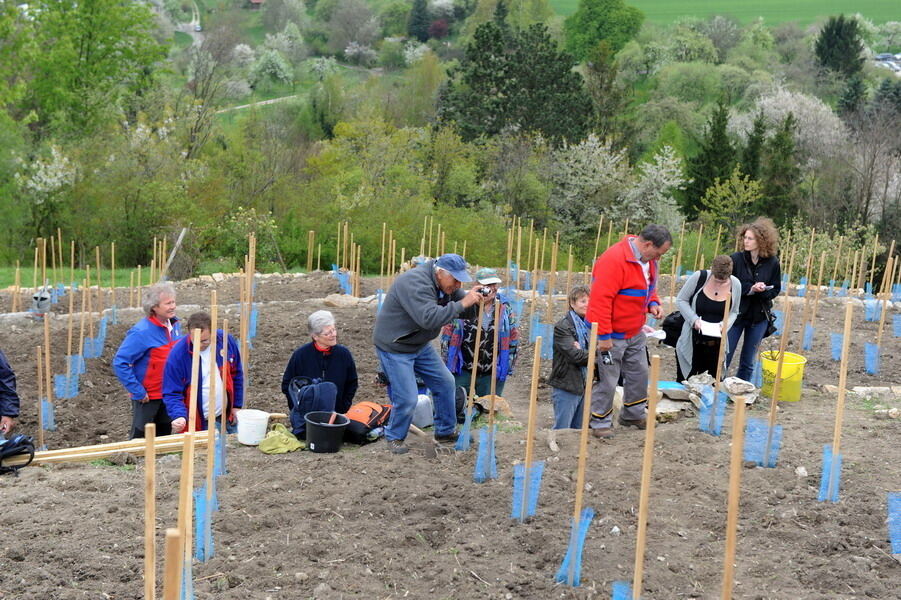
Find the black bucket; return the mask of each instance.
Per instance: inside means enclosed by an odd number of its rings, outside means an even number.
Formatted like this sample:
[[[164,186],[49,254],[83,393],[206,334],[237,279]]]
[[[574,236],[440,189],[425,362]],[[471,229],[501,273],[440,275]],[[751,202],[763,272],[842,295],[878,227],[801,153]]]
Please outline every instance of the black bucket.
[[[334,423],[328,424],[334,413],[325,411],[315,411],[305,414],[306,430],[306,443],[309,450],[319,453],[331,453],[338,452],[342,444],[345,430],[350,420],[344,415],[340,414],[336,415]]]

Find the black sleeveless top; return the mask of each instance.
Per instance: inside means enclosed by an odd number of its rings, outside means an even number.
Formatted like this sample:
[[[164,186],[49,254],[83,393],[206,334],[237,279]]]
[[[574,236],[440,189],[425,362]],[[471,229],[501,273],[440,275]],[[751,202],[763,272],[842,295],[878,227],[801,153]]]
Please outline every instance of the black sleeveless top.
[[[719,301],[712,300],[701,290],[696,299],[695,313],[706,322],[715,323],[721,323],[723,319],[723,314],[725,307],[725,300]]]

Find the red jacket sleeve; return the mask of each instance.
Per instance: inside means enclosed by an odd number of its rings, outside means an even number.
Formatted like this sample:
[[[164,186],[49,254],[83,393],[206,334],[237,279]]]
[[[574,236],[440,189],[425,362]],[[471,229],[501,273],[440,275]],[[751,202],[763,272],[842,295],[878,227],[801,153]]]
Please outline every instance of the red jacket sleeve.
[[[598,339],[610,339],[613,329],[612,325],[613,301],[619,289],[618,283],[621,278],[621,264],[614,260],[612,252],[607,251],[596,260],[592,274],[592,283],[590,297],[586,316],[588,323],[598,323]]]

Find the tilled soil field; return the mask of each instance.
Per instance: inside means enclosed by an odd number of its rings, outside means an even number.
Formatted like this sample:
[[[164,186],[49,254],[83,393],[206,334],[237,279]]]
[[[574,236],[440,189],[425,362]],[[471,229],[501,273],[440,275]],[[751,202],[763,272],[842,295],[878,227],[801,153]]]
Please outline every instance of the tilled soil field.
[[[213,518],[215,557],[193,566],[195,597],[232,599],[330,598],[608,598],[613,580],[632,579],[643,433],[620,429],[611,441],[590,440],[584,503],[597,511],[585,544],[580,589],[557,584],[552,580],[568,545],[577,466],[578,431],[559,434],[560,452],[550,452],[540,430],[535,458],[546,461],[537,516],[524,525],[510,519],[513,463],[523,458],[532,352],[527,345],[505,393],[515,418],[502,422],[496,445],[499,479],[473,483],[476,450],[428,459],[424,442],[410,437],[414,453],[390,456],[382,441],[362,447],[346,446],[339,454],[294,453],[270,457],[230,439],[227,474],[217,484],[221,509]],[[875,419],[874,407],[900,405],[898,396],[877,399],[849,394],[842,439],[843,466],[840,503],[817,503],[823,445],[832,441],[836,398],[820,388],[838,383],[838,363],[831,360],[828,333],[841,331],[844,308],[838,301],[820,301],[813,352],[800,352],[808,358],[802,401],[780,405],[779,420],[786,432],[776,469],[743,469],[734,597],[754,599],[899,598],[901,563],[891,557],[886,524],[886,492],[901,490],[901,421]],[[0,599],[143,598],[143,460],[136,465],[77,464],[27,468],[0,481],[4,535],[0,545]],[[722,437],[701,433],[693,416],[657,426],[643,598],[719,598],[721,585],[732,410],[730,406]],[[327,273],[305,276],[271,276],[258,280],[259,326],[250,355],[248,406],[270,411],[285,411],[280,378],[292,350],[307,340],[306,317],[339,287]],[[57,431],[46,433],[47,446],[55,448],[125,440],[130,422],[130,405],[110,366],[113,353],[141,311],[119,309],[119,325],[110,325],[103,357],[89,360],[78,398],[56,402]],[[42,327],[21,317],[4,317],[0,344],[17,373],[23,406],[18,432],[36,434],[35,347],[42,343]],[[362,380],[357,399],[385,399],[375,382],[376,360],[370,341],[375,302],[334,308],[341,342],[353,351]],[[864,371],[863,342],[875,342],[877,323],[863,322],[863,308],[856,309],[848,378],[848,386],[901,386],[900,340],[892,336],[890,314],[883,340],[881,374],[869,375]],[[221,315],[237,326],[238,281],[228,278],[218,283],[204,278],[177,283],[180,316],[208,306],[210,289],[218,289]],[[164,529],[175,526],[180,459],[174,455],[158,458],[157,537],[160,559]],[[66,300],[53,308],[53,371],[62,372],[66,343]],[[553,419],[548,387],[539,389],[539,429],[547,428]],[[665,379],[676,372],[672,350],[660,347]],[[795,307],[792,350],[797,351],[801,307]],[[765,417],[767,401],[753,407],[748,416]],[[364,293],[375,291],[378,281],[365,280]],[[0,294],[0,306],[8,306],[9,296]]]

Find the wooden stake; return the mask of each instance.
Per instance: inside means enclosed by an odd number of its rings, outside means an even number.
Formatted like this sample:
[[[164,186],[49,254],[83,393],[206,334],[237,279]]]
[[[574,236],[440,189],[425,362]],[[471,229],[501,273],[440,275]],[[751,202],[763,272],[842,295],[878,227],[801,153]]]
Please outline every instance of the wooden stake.
[[[75,242],[73,239],[70,243],[70,285],[73,285],[75,281]]]
[[[74,293],[70,291],[69,298],[67,333],[67,342],[66,365],[66,371],[67,383],[70,376],[71,378],[71,360],[73,340],[73,324],[74,317],[73,313],[74,309]]]
[[[604,219],[603,215],[600,215],[598,225],[595,244],[594,249],[593,258],[596,259],[598,255],[599,248],[599,244],[601,233],[602,226]]]
[[[37,292],[38,267],[39,263],[39,252],[40,238],[36,239],[36,244],[34,252],[33,282],[33,286],[34,292]]]
[[[790,287],[792,279],[794,261],[796,254],[796,246],[792,246],[792,248],[789,259],[788,268],[787,272],[788,276],[784,291],[786,296],[790,295]]]
[[[530,475],[534,446],[537,410],[537,394],[540,371],[542,336],[537,336],[535,343],[531,379],[526,444],[525,463],[524,461],[523,499],[521,507],[520,521],[524,521],[528,510],[528,494]]]
[[[508,229],[507,236],[507,245],[504,282],[505,281],[507,287],[509,288],[511,284],[511,274],[513,254],[513,250],[515,234],[515,229],[512,227]]]
[[[201,330],[196,327],[191,333],[192,348],[191,377],[189,399],[189,405],[187,429],[189,433],[195,432],[196,428],[198,389],[199,382],[197,376],[200,360],[200,340]]]
[[[317,264],[316,269],[317,271],[321,271],[321,253],[322,245],[320,242],[317,246]]]
[[[156,549],[155,544],[155,529],[156,517],[155,494],[155,478],[156,454],[155,441],[156,427],[155,423],[147,423],[144,428],[145,448],[144,454],[145,466],[145,532],[144,555],[144,600],[154,600],[155,596],[156,569],[155,558]]]
[[[57,239],[58,263],[60,271],[62,274],[62,278],[58,278],[56,281],[66,283],[61,279],[65,277],[64,272],[65,267],[63,257],[63,248],[61,228],[59,226],[57,229]]]
[[[90,290],[91,285],[90,274],[91,265],[85,265],[86,273],[85,286],[87,294],[87,313],[89,334],[90,338],[94,338],[93,313],[93,299]]]
[[[97,289],[97,298],[98,318],[102,318],[104,307],[102,273],[101,267],[100,252],[99,246],[95,246]]]
[[[521,257],[522,245],[522,236],[523,230],[521,222],[521,217],[519,217],[519,224],[517,227],[517,239],[516,262],[517,268],[515,282],[515,287],[519,290],[520,276],[522,269]]]
[[[45,238],[41,238],[41,286],[44,287],[47,283],[47,241]]]
[[[857,283],[856,287],[859,289],[864,289],[865,280],[866,274],[866,263],[867,255],[866,248],[862,248],[860,254],[860,263],[857,274]]]
[[[51,366],[52,362],[51,357],[50,328],[49,323],[49,311],[44,317],[43,323],[44,331],[44,353],[45,358],[44,369],[46,391],[47,401],[53,403],[53,378]]]
[[[214,470],[215,454],[215,437],[216,421],[215,416],[217,400],[217,389],[220,370],[218,364],[218,340],[217,336],[218,312],[218,305],[217,290],[211,290],[211,305],[211,337],[209,353],[210,359],[209,371],[205,375],[209,380],[209,396],[207,406],[207,446],[206,497],[207,503],[211,503],[212,493],[212,482]],[[228,420],[228,408],[224,393],[221,413],[222,420]],[[223,339],[223,344],[227,345],[227,340]]]
[[[840,365],[838,394],[836,402],[836,411],[832,447],[833,457],[839,456],[841,449],[841,437],[847,380],[847,360],[850,343],[850,336],[853,319],[853,305],[849,300],[846,305],[842,347],[842,352]],[[826,497],[829,498],[834,495],[834,485],[835,477],[829,477],[829,486]]]
[[[42,346],[36,346],[36,353],[37,388],[38,392],[37,409],[38,431],[38,448],[44,448],[44,442],[43,403],[43,351]]]
[[[606,244],[606,250],[610,247],[612,242],[613,220],[611,219],[608,223],[608,230]]]
[[[650,380],[648,390],[648,406],[647,423],[643,456],[636,545],[633,580],[633,600],[639,600],[641,594],[646,540],[649,495],[651,480],[656,419],[656,410],[658,399],[658,387],[660,364],[660,356],[655,354],[651,358]]]
[[[156,235],[153,238],[153,246],[152,259],[150,267],[150,286],[156,281],[155,274],[156,268],[159,264],[158,253],[158,245]]]
[[[111,276],[110,280],[111,306],[116,306],[116,278],[115,255],[115,242],[111,242]]]
[[[810,261],[807,271],[807,283],[805,293],[805,299],[800,328],[798,347],[803,347],[803,343],[806,327],[810,313],[810,308],[813,295],[811,291],[812,261]],[[816,301],[819,297],[819,287],[823,272],[825,257],[825,252],[822,252],[820,257],[819,270],[819,276],[816,285]]]
[[[195,434],[193,430],[184,436],[184,440],[179,488],[178,522],[178,528],[182,536],[182,548],[179,554],[186,564],[191,560],[192,553],[193,529],[192,523],[193,519],[193,494],[194,460],[194,440]]]
[[[722,227],[721,223],[718,227],[715,242],[715,250],[713,256],[714,257],[718,256],[721,242],[721,237],[722,233],[721,232]]]
[[[816,290],[811,313],[810,320],[811,325],[815,326],[817,312],[818,310],[818,306],[821,294],[821,290],[823,275],[823,271],[825,255],[825,250],[821,254],[819,273],[816,286]],[[802,344],[803,342],[803,336],[802,338]]]
[[[709,429],[713,430],[713,426],[716,418],[716,403],[719,397],[719,393],[724,366],[725,344],[723,342],[727,339],[729,328],[728,322],[731,306],[732,296],[731,293],[726,297],[724,304],[724,311],[720,329],[721,337],[718,352],[717,366],[713,391],[713,404],[711,408],[710,415]]]
[[[844,236],[840,236],[838,245],[837,250],[835,256],[835,261],[833,267],[831,279],[834,282],[836,279],[838,273],[839,265],[842,255],[842,249],[844,238]]]
[[[550,323],[554,323],[554,291],[556,284],[558,251],[559,247],[559,233],[558,231],[557,238],[552,245],[552,250],[550,270],[548,277],[547,302],[547,309],[546,322]]]
[[[183,563],[181,554],[182,542],[182,536],[179,529],[170,528],[166,530],[165,539],[165,556],[164,571],[163,600],[179,600],[181,590]]]
[[[489,434],[493,434],[493,429],[495,418],[496,390],[497,362],[499,338],[499,331],[501,323],[501,315],[502,305],[499,299],[494,299],[494,326],[492,352],[492,360],[490,390],[491,399],[489,412],[488,427]],[[476,371],[477,367],[478,353],[474,361],[473,370]],[[481,327],[481,322],[478,326]]]
[[[733,419],[729,487],[727,506],[727,520],[723,578],[721,600],[731,600],[734,580],[734,565],[737,537],[737,528],[739,513],[740,488],[742,467],[742,453],[744,445],[745,413],[746,406],[744,400],[740,399],[735,404],[735,410]]]
[[[385,274],[384,270],[385,264],[385,250],[386,228],[386,224],[384,221],[382,224],[381,246],[380,257],[380,270],[379,274],[380,280],[379,279],[380,286],[383,291],[385,290],[385,280],[384,278]]]
[[[130,271],[129,288],[129,307],[132,308],[134,307],[134,278],[135,274],[134,271]]]
[[[846,266],[846,280],[850,281],[849,282],[849,288],[848,292],[851,296],[851,289],[855,288],[856,282],[856,270],[858,262],[858,255],[859,253],[856,249],[853,256],[852,262]],[[850,272],[850,275],[847,274]]]
[[[308,273],[312,271],[313,259],[313,253],[315,242],[315,230],[309,230],[308,233],[307,256],[307,271]]]
[[[576,532],[580,526],[580,514],[582,510],[583,496],[585,484],[585,473],[588,451],[589,422],[591,415],[591,393],[593,384],[597,345],[597,323],[592,323],[589,336],[589,350],[586,372],[590,375],[585,378],[582,423],[575,495],[573,518],[574,522],[573,527]],[[575,560],[571,560],[568,581],[574,581]]]
[[[879,234],[877,233],[874,241],[871,265],[869,273],[869,281],[875,290],[874,276],[875,278],[875,269],[876,259],[878,254],[879,242]]]
[[[80,323],[79,331],[78,354],[81,355],[81,360],[84,361],[84,352],[83,350],[84,346],[85,322],[87,315],[86,313],[87,309],[87,287],[84,279],[82,285]]]
[[[699,227],[698,234],[698,238],[695,253],[693,259],[693,263],[695,266],[694,270],[699,270],[704,265],[698,266],[698,260],[700,253],[701,244],[703,236],[704,226],[702,222]]]
[[[876,344],[878,353],[881,349],[881,345],[886,318],[888,311],[887,305],[890,296],[887,292],[880,295],[882,300],[882,307],[880,321],[877,332]]]
[[[471,371],[471,376],[467,407],[467,415],[471,412],[476,396],[477,366],[482,333],[482,323],[484,316],[484,304],[480,302],[478,310],[477,323],[475,341],[475,355],[473,367]]]
[[[566,295],[568,299],[572,286],[573,269],[574,265],[573,262],[572,245],[570,243],[568,250],[567,274],[566,285]]]
[[[337,228],[336,249],[336,255],[335,262],[336,266],[340,269],[341,264],[340,260],[341,252],[341,240],[342,226],[339,221]]]
[[[11,302],[10,312],[20,312],[21,304],[21,280],[20,263],[17,259],[16,265],[13,296]]]
[[[55,237],[51,234],[50,241],[51,263],[51,272],[54,285],[58,280],[58,274],[56,260],[57,253],[56,252],[56,244]],[[875,263],[875,256],[874,261]]]
[[[772,388],[772,395],[768,419],[768,434],[765,448],[763,465],[768,465],[777,413],[778,401],[778,396],[781,385],[781,377],[788,338],[791,322],[791,305],[787,295],[783,297],[783,311],[784,315],[783,328],[777,360],[777,366],[774,380]],[[772,356],[770,352],[771,360]]]

